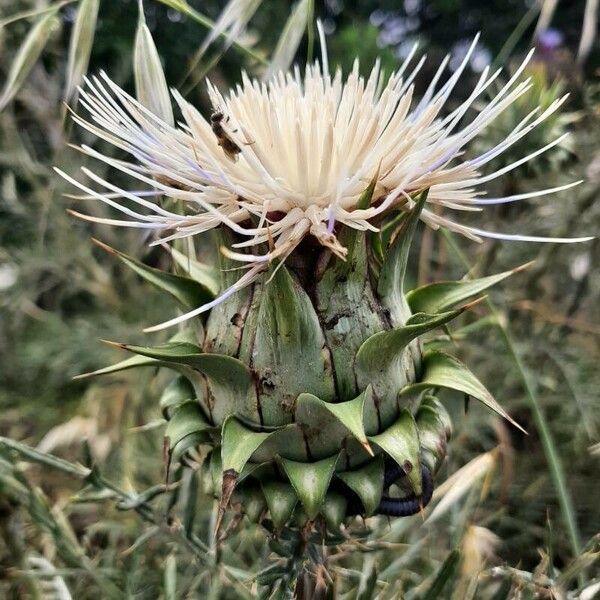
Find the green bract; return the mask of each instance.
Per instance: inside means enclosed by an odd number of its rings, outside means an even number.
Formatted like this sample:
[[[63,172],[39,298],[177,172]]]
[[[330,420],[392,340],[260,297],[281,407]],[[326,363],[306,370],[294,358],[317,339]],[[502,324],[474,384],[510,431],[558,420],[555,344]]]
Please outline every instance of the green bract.
[[[421,336],[450,322],[469,307],[468,300],[512,273],[508,272],[478,280],[437,283],[407,292],[403,287],[410,246],[426,196],[424,192],[392,230],[378,236],[347,229],[338,234],[349,251],[345,261],[306,241],[284,264],[273,264],[260,280],[213,308],[203,323],[199,321],[164,344],[152,348],[118,344],[137,356],[95,374],[148,365],[167,366],[181,374],[165,389],[160,406],[168,423],[166,433],[171,463],[203,455],[202,480],[205,490],[221,499],[221,514],[231,508],[257,521],[270,522],[275,530],[318,521],[333,529],[355,514],[373,515],[378,512],[390,480],[405,479],[401,488],[414,499],[426,494],[423,474],[435,474],[444,458],[451,427],[448,413],[432,393],[439,388],[454,389],[475,398],[503,417],[510,419],[479,380],[458,360],[440,351],[422,351]],[[175,261],[188,272],[188,277],[162,273],[120,253],[115,253],[123,262],[188,308],[213,297],[236,277],[225,257],[216,271],[174,255]],[[364,193],[364,205],[370,202],[373,185]],[[195,452],[200,445],[208,447],[208,453]]]

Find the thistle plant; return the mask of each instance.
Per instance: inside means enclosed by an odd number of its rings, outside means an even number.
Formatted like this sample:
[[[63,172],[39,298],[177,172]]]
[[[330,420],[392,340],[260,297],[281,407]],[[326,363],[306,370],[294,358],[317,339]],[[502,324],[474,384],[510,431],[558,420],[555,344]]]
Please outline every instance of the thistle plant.
[[[321,61],[259,82],[242,73],[242,84],[225,94],[208,82],[213,112],[204,116],[174,90],[173,95],[184,121],[175,126],[163,78],[142,71],[136,72],[139,101],[125,92],[104,73],[86,80],[79,92],[79,104],[90,116],[72,115],[77,124],[131,155],[131,160],[115,159],[83,144],[81,151],[133,180],[131,190],[84,168],[89,184],[58,171],[89,199],[99,200],[125,215],[123,219],[74,214],[92,222],[141,229],[172,258],[172,270],[162,271],[98,242],[144,278],[173,297],[184,311],[146,331],[179,327],[167,342],[151,346],[115,344],[135,356],[89,375],[107,374],[138,367],[167,367],[176,373],[159,401],[167,424],[168,469],[178,464],[201,469],[204,489],[219,500],[218,537],[247,519],[261,524],[273,537],[273,549],[291,561],[272,581],[290,587],[307,559],[313,563],[316,585],[322,580],[323,545],[336,543],[353,533],[357,516],[407,516],[420,512],[431,499],[435,475],[444,460],[452,428],[448,413],[435,394],[446,388],[474,398],[519,428],[476,376],[456,358],[427,343],[429,332],[442,329],[473,306],[484,291],[520,268],[478,279],[439,281],[411,290],[404,284],[411,246],[420,222],[480,241],[485,238],[566,243],[590,238],[545,238],[488,231],[447,216],[567,189],[574,183],[511,197],[486,198],[483,186],[563,142],[563,135],[490,173],[484,166],[505,153],[558,110],[564,97],[525,115],[500,142],[466,161],[464,149],[530,89],[531,81],[521,78],[531,54],[493,97],[480,105],[501,75],[486,68],[466,99],[450,110],[445,108],[469,61],[476,39],[459,68],[439,86],[449,59],[444,60],[422,97],[416,100],[413,82],[424,59],[411,68],[415,52],[387,80],[376,65],[365,80],[357,62],[351,74],[330,73],[324,43]],[[152,40],[138,38],[140,49]]]

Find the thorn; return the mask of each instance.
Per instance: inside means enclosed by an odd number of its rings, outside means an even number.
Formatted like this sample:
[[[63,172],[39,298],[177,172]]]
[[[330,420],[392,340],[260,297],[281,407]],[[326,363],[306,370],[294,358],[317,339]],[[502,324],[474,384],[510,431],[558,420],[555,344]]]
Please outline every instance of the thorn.
[[[94,244],[109,253],[113,255],[119,255],[119,252],[96,238],[92,237],[91,240]]]
[[[368,441],[366,440],[359,440],[359,441],[362,446],[371,457],[375,456],[374,452],[371,447]]]
[[[85,372],[87,373],[80,374],[72,377],[72,380],[81,380],[93,376],[95,372]]]
[[[469,310],[486,300],[487,300],[488,296],[487,294],[485,295],[480,297],[462,306],[459,310],[464,311]]]
[[[104,339],[100,339],[101,342],[113,347],[124,350],[128,350],[129,349],[129,345],[124,343],[118,342],[113,341]]]
[[[508,417],[509,422],[523,433],[524,435],[529,436],[529,433],[513,419],[510,417]]]
[[[228,507],[238,479],[238,473],[232,469],[228,469],[223,474],[221,498],[219,502],[217,518],[215,525],[214,536],[217,541],[219,538],[219,533],[221,529],[225,512]]]
[[[512,271],[513,274],[519,273],[527,269],[536,263],[536,259],[534,259],[515,268]]]
[[[169,486],[169,475],[171,464],[172,454],[170,450],[170,439],[168,436],[164,436],[163,441],[163,463],[165,466],[165,486]]]

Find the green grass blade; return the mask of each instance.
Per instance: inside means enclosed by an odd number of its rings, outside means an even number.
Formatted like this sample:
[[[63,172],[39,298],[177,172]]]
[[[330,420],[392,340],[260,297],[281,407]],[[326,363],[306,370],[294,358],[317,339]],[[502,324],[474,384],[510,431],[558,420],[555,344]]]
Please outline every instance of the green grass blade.
[[[443,591],[446,586],[455,576],[460,560],[460,554],[455,548],[446,559],[440,568],[428,590],[422,595],[422,600],[436,600],[440,598]]]

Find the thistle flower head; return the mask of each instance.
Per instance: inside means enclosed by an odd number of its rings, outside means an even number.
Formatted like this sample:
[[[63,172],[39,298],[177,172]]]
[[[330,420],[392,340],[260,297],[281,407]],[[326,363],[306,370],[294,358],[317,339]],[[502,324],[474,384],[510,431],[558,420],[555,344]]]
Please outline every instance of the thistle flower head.
[[[251,268],[224,296],[253,281],[274,259],[283,260],[309,235],[343,259],[347,251],[337,238],[341,227],[376,231],[383,217],[393,211],[410,211],[418,194],[428,188],[427,206],[420,217],[431,228],[443,227],[478,241],[484,237],[540,241],[578,241],[569,239],[493,233],[459,223],[442,213],[482,210],[480,206],[515,201],[565,189],[574,184],[502,198],[485,198],[482,186],[562,142],[563,136],[494,172],[484,173],[485,165],[509,149],[559,108],[565,97],[526,115],[501,142],[468,161],[462,156],[468,144],[531,87],[529,81],[520,79],[528,59],[482,108],[479,101],[489,95],[501,71],[484,70],[466,100],[448,111],[447,103],[475,48],[476,39],[459,68],[440,86],[449,58],[445,58],[423,96],[416,100],[413,82],[425,58],[410,69],[416,51],[386,81],[377,63],[367,79],[360,76],[358,62],[346,79],[338,69],[332,77],[324,54],[322,62],[276,76],[266,83],[242,75],[242,83],[225,95],[209,82],[208,89],[214,112],[204,117],[177,92],[172,92],[185,121],[175,127],[163,121],[104,75],[87,81],[80,100],[92,118],[89,122],[77,115],[73,117],[80,125],[129,153],[135,161],[116,160],[84,145],[81,150],[137,180],[133,190],[121,188],[84,168],[95,189],[62,174],[88,196],[112,205],[129,219],[119,220],[80,216],[99,222],[153,230],[155,245],[225,226],[238,234],[239,241],[223,252]],[[185,214],[172,213],[155,201],[161,196],[184,201]],[[361,195],[373,179],[376,186],[369,206],[360,206]],[[213,302],[192,312],[189,317],[211,307]]]

